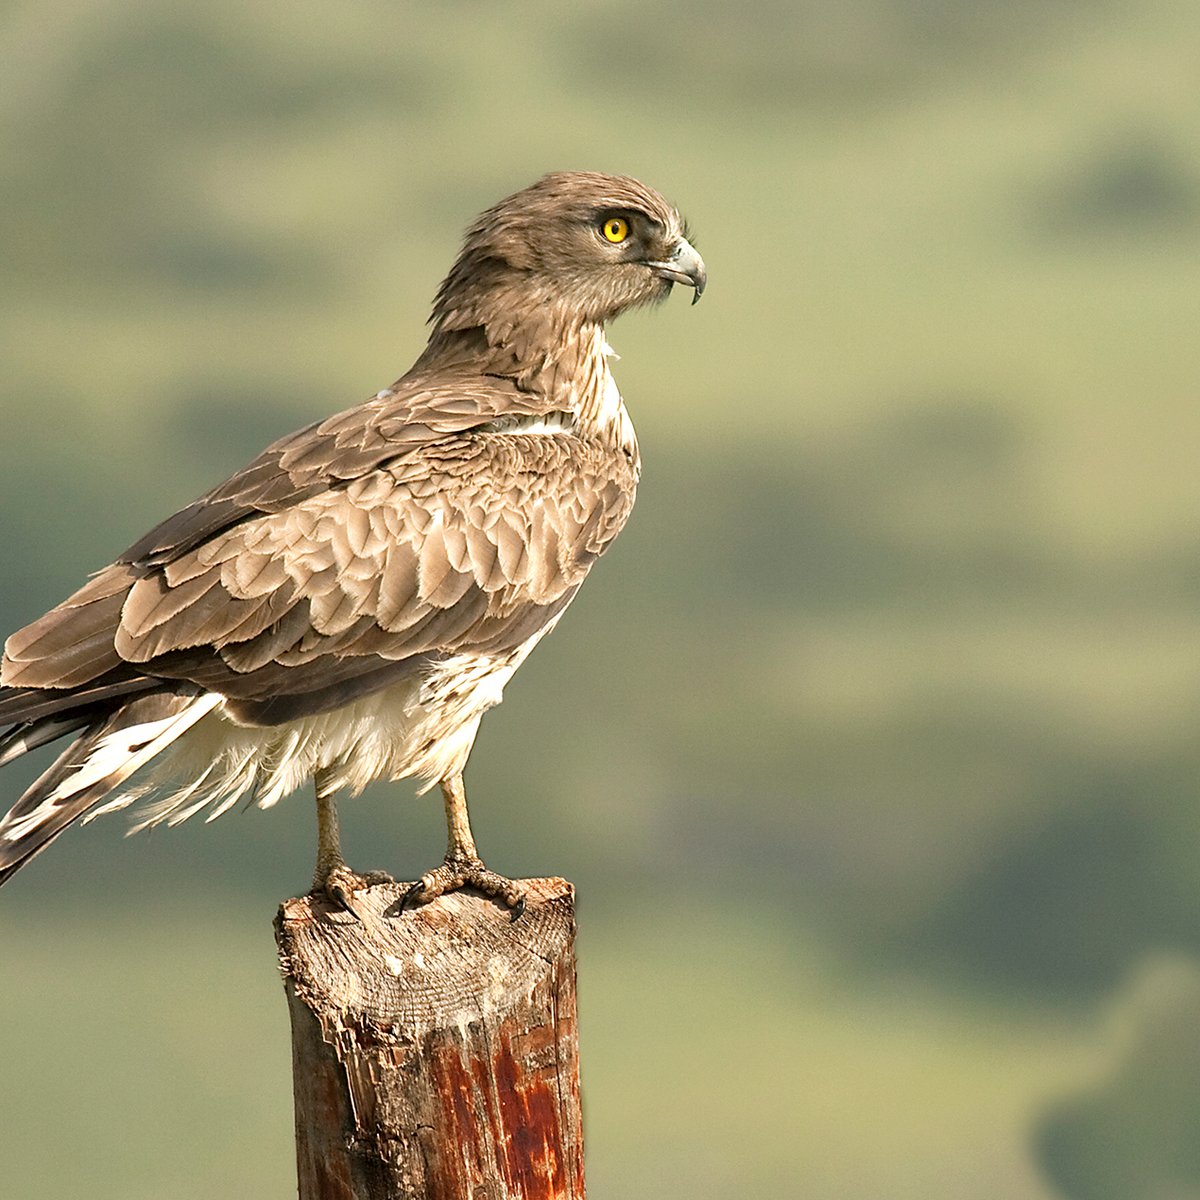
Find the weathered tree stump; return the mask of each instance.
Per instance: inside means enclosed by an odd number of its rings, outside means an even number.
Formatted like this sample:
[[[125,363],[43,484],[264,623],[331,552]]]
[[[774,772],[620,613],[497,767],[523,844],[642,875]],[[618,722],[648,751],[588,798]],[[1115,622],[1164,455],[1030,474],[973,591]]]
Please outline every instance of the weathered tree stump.
[[[506,909],[475,893],[456,892],[402,913],[398,910],[406,885],[375,887],[354,897],[360,921],[311,896],[290,900],[281,905],[275,928],[291,1017],[299,1197],[305,1200],[584,1200],[584,1182],[575,988],[573,888],[562,879],[522,880],[528,899],[525,913],[513,923]]]

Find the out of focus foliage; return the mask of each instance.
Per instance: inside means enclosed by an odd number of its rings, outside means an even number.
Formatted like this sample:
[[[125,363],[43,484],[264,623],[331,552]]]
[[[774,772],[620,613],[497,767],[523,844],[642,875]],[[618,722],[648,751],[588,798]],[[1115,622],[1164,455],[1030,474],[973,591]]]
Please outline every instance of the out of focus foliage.
[[[142,532],[290,428],[371,395],[419,353],[427,304],[468,220],[483,206],[554,167],[629,171],[658,186],[688,214],[711,274],[703,305],[675,303],[617,325],[618,378],[640,429],[647,472],[632,525],[485,725],[469,776],[480,843],[498,869],[569,874],[581,886],[583,1035],[592,1187],[623,1197],[767,1195],[938,1200],[1200,1196],[1194,1113],[1200,894],[1200,474],[1199,470],[1200,121],[1194,65],[1200,10],[1179,0],[1138,4],[867,0],[649,5],[300,3],[57,0],[8,4],[0,18],[0,329],[4,374],[0,452],[0,628],[31,620]],[[0,1040],[0,1158],[14,1195],[182,1196],[291,1194],[286,1035],[266,924],[274,902],[305,885],[313,845],[310,804],[298,796],[276,811],[124,842],[118,817],[72,832],[0,894],[0,994],[11,1035]],[[413,875],[441,854],[440,806],[400,785],[344,807],[353,861]]]

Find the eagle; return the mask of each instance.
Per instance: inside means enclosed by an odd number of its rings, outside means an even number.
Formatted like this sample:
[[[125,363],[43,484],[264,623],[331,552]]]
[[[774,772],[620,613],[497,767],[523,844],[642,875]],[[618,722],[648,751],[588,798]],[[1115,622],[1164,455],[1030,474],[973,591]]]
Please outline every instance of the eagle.
[[[341,853],[336,793],[356,794],[375,780],[412,778],[443,793],[448,832],[446,859],[409,888],[406,905],[469,885],[503,902],[516,920],[525,902],[517,884],[484,866],[471,832],[462,775],[483,715],[533,648],[556,625],[594,563],[623,528],[633,504],[641,463],[634,429],[610,370],[606,323],[627,310],[664,299],[678,283],[702,295],[707,273],[677,209],[633,177],[557,171],[499,202],[473,222],[432,306],[428,344],[407,373],[372,398],[273,442],[245,468],[159,524],[63,602],[7,639],[0,669],[0,766],[62,737],[73,741],[0,820],[0,884],[75,822],[144,801],[135,828],[178,823],[206,809],[209,821],[242,801],[268,807],[313,779],[318,815],[313,892],[354,915],[353,893],[391,877],[351,871]]]

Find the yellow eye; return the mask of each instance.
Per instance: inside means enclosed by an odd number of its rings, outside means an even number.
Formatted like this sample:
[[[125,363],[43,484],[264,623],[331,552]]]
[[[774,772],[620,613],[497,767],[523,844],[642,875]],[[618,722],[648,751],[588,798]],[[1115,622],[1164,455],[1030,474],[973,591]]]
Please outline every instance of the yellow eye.
[[[608,217],[602,227],[603,234],[607,241],[614,244],[622,243],[628,237],[629,231],[628,223],[620,217]]]

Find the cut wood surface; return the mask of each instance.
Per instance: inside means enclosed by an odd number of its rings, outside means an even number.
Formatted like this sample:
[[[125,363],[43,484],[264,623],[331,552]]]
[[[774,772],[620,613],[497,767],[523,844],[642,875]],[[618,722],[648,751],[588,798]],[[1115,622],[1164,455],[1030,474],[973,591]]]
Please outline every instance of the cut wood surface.
[[[474,892],[455,892],[401,913],[406,884],[375,886],[354,896],[359,920],[314,896],[285,901],[276,919],[276,932],[292,1024],[299,1200],[583,1200],[584,1190],[575,989],[573,888],[561,878],[520,881],[527,894],[526,912],[514,923],[507,909]]]

